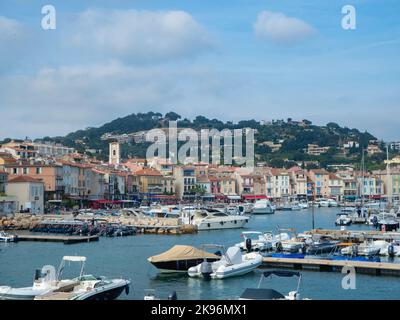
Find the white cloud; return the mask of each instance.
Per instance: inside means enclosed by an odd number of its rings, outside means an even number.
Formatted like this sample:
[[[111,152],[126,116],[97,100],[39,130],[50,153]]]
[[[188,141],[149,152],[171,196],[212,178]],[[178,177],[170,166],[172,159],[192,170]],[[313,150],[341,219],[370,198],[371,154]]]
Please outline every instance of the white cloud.
[[[279,12],[263,11],[258,14],[257,19],[253,26],[255,34],[262,39],[271,40],[274,42],[281,44],[288,44],[298,42],[306,39],[315,34],[316,30],[306,22],[297,18],[287,16]]]
[[[152,61],[167,60],[196,55],[208,50],[213,47],[213,41],[205,28],[201,25],[189,14],[183,11],[157,11],[115,10],[111,11],[87,10],[79,15],[76,26],[77,30],[70,41],[80,49],[85,49],[91,53],[117,59],[145,61]]]

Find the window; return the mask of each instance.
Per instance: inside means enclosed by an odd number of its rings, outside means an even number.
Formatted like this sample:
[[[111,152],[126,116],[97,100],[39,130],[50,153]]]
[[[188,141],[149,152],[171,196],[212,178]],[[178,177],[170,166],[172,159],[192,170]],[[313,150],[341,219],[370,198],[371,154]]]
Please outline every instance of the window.
[[[18,169],[17,168],[13,168],[13,174],[16,174],[14,175],[18,174]]]
[[[42,168],[38,167],[36,169],[36,174],[41,174],[42,172]]]

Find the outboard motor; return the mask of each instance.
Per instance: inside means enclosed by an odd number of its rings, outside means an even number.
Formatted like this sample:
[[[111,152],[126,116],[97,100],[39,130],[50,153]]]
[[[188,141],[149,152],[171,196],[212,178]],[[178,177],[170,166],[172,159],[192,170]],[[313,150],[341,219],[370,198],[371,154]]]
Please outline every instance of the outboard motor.
[[[176,291],[174,291],[168,296],[168,300],[177,300],[177,295]]]
[[[245,242],[245,244],[247,252],[251,252],[252,250],[252,240],[249,238],[247,238]]]
[[[389,257],[393,258],[395,256],[395,252],[393,244],[390,244],[388,247],[388,253]]]
[[[277,242],[276,245],[276,252],[282,252],[283,251],[283,247],[281,242]]]
[[[211,278],[211,274],[213,271],[211,265],[211,263],[206,261],[203,261],[200,266],[200,271],[202,275],[205,280],[210,280]]]
[[[306,254],[307,250],[306,244],[303,244],[302,248],[301,249],[302,254]]]
[[[43,275],[42,274],[42,270],[40,269],[36,269],[35,271],[34,280],[37,281],[35,280],[39,280],[41,279]]]
[[[378,219],[375,215],[372,220],[373,225],[376,229],[378,226]]]
[[[352,248],[352,254],[353,256],[357,256],[358,254],[358,246],[357,245],[353,245]]]

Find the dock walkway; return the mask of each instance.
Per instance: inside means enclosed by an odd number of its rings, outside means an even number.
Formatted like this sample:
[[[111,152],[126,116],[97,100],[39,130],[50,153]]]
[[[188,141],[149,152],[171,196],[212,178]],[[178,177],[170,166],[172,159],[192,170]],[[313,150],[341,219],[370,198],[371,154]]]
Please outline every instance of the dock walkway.
[[[18,241],[30,241],[53,242],[62,242],[65,244],[70,244],[86,242],[98,241],[99,240],[99,236],[98,235],[88,236],[75,236],[63,235],[59,235],[31,234],[27,234],[23,233],[21,234],[17,234],[18,238]]]
[[[341,272],[343,267],[354,267],[357,273],[363,273],[377,275],[381,275],[400,276],[400,264],[384,262],[366,262],[362,261],[340,260],[313,259],[307,258],[303,259],[295,258],[286,258],[264,257],[263,260],[263,267],[274,268],[287,268],[299,270],[308,270],[334,272]]]

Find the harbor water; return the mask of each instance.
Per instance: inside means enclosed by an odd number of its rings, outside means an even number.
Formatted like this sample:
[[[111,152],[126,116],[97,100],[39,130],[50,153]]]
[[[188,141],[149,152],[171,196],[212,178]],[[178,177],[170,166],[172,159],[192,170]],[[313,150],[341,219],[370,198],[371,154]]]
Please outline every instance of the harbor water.
[[[191,245],[197,247],[207,243],[221,244],[229,246],[242,241],[240,235],[242,231],[277,231],[277,228],[295,228],[298,233],[312,229],[312,208],[301,211],[279,211],[271,215],[252,215],[245,228],[224,230],[206,231],[188,235],[161,235],[139,234],[135,236],[110,238],[104,237],[97,242],[68,245],[46,242],[25,242],[0,244],[0,285],[8,285],[13,287],[30,286],[33,280],[34,270],[45,265],[58,265],[63,255],[78,255],[87,256],[86,273],[117,278],[121,277],[130,279],[132,283],[128,295],[122,294],[119,299],[143,299],[146,290],[153,289],[158,298],[166,299],[172,291],[176,291],[179,299],[201,300],[206,299],[237,299],[246,287],[257,287],[263,268],[244,276],[219,280],[205,281],[201,279],[190,278],[185,274],[161,274],[147,261],[148,257],[168,250],[175,244]],[[377,276],[361,274],[356,274],[356,289],[342,289],[343,274],[335,272],[319,272],[302,270],[303,279],[300,293],[303,298],[318,299],[400,299],[399,277]],[[334,224],[339,208],[315,208],[315,228],[338,229]],[[297,282],[292,278],[274,278],[265,280],[264,285],[286,293],[296,288]],[[355,225],[346,228],[358,230],[373,230],[373,228],[365,225]],[[67,267],[64,276],[75,276],[79,269]]]

